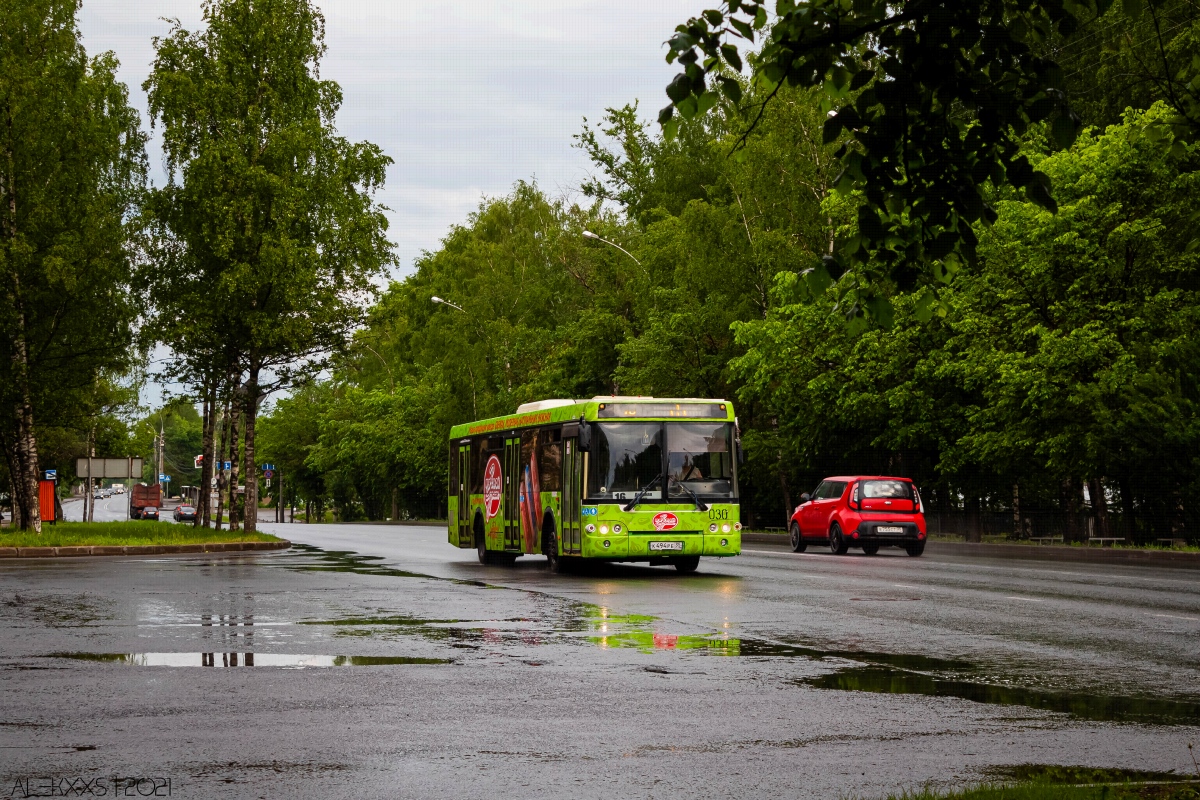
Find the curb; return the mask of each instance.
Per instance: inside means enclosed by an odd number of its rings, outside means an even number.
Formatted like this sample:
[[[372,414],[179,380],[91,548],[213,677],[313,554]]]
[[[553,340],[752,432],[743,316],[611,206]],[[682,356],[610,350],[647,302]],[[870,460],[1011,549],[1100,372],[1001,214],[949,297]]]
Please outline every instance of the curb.
[[[926,548],[926,554],[977,557],[990,557],[1040,561],[1121,564],[1170,567],[1186,569],[1200,569],[1200,553],[1107,548],[1093,548],[1046,545],[1037,546],[1029,545],[928,541]],[[788,536],[780,534],[750,534],[742,534],[742,543],[789,545]]]
[[[260,551],[281,550],[291,548],[291,542],[286,540],[275,542],[225,542],[178,545],[114,546],[72,546],[50,547],[0,547],[0,558],[36,558],[127,555],[160,555]]]

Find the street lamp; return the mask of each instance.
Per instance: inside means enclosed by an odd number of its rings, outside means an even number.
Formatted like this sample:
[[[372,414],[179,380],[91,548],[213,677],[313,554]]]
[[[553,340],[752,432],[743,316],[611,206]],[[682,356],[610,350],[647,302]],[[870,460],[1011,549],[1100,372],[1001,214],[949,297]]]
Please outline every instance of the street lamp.
[[[445,305],[463,313],[467,313],[463,308],[444,299],[437,296],[432,296],[431,301],[435,304]]]
[[[588,230],[584,230],[582,234],[585,238],[594,239],[609,245],[619,250],[632,259],[640,266],[642,266],[639,260],[621,246],[615,243],[605,239],[594,233]]]

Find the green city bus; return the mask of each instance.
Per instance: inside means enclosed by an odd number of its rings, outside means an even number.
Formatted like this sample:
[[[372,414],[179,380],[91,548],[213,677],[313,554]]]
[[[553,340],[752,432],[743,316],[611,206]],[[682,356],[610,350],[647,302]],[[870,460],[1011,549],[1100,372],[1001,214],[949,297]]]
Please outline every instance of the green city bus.
[[[450,432],[448,513],[449,543],[461,548],[476,548],[481,563],[510,563],[520,555],[545,554],[554,572],[574,561],[585,559],[672,565],[684,573],[696,570],[700,556],[738,556],[741,544],[737,476],[741,445],[732,403],[722,400],[611,396],[580,400],[547,400],[521,405],[515,414],[454,426]]]

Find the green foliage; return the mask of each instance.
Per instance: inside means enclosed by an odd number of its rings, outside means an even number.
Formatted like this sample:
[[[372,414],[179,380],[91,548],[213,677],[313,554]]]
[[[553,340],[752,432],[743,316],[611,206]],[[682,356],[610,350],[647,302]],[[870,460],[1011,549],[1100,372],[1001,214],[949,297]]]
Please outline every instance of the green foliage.
[[[1013,483],[1025,486],[1027,508],[1056,502],[1062,486],[1075,493],[1086,478],[1112,488],[1128,518],[1141,517],[1145,526],[1130,533],[1145,537],[1194,526],[1199,411],[1194,376],[1200,364],[1196,250],[1189,250],[1188,220],[1197,191],[1198,165],[1194,146],[1176,155],[1148,140],[1143,131],[1170,112],[1159,106],[1103,133],[1085,132],[1072,148],[1046,156],[1034,138],[1025,152],[1060,186],[1061,205],[1057,215],[1008,193],[994,199],[999,219],[980,236],[979,269],[961,271],[931,299],[927,291],[892,296],[895,324],[855,335],[831,319],[832,292],[813,301],[796,276],[783,273],[774,288],[780,304],[766,320],[735,324],[737,339],[747,352],[731,364],[744,400],[759,402],[776,416],[794,472],[811,480],[834,471],[885,471],[918,476],[933,498],[990,497],[1002,502]],[[752,454],[762,439],[748,435]],[[930,302],[943,316],[921,311]]]
[[[137,230],[132,220],[145,180],[144,138],[136,111],[129,106],[125,87],[116,81],[117,62],[110,53],[87,59],[75,22],[79,2],[72,0],[15,0],[0,7],[0,168],[0,356],[4,377],[0,382],[0,447],[5,455],[3,472],[19,498],[43,468],[79,454],[96,417],[114,408],[109,401],[120,376],[129,370],[136,355],[130,348],[137,306],[129,290]],[[48,461],[39,454],[38,437],[47,433]],[[26,497],[26,512],[36,507],[36,497]]]
[[[975,261],[979,224],[991,224],[998,217],[989,195],[1004,184],[1021,189],[1028,200],[1053,212],[1057,206],[1050,177],[1031,163],[1021,147],[1028,130],[1042,122],[1058,148],[1070,147],[1082,123],[1064,93],[1066,74],[1054,58],[1052,43],[1068,40],[1110,11],[1111,2],[948,0],[897,4],[882,1],[800,0],[778,4],[770,20],[765,0],[730,0],[719,10],[708,10],[678,27],[666,59],[684,68],[666,89],[671,102],[659,116],[669,137],[680,127],[676,111],[686,120],[701,115],[722,96],[750,113],[749,126],[757,124],[764,106],[785,86],[819,89],[829,117],[823,124],[823,142],[841,144],[835,155],[842,169],[835,183],[841,193],[861,190],[855,234],[840,242],[837,258],[869,271],[874,281],[860,288],[861,308],[883,325],[891,324],[888,284],[903,292],[931,282],[948,258]],[[1161,63],[1144,69],[1174,112],[1164,123],[1168,142],[1200,132],[1200,59],[1192,59],[1195,27],[1185,35],[1162,34],[1166,3],[1123,3],[1124,14],[1152,22]],[[743,71],[736,40],[752,43],[762,36],[761,48],[749,58],[755,95],[745,102],[743,85],[727,73]]]
[[[132,423],[130,427],[129,444],[130,454],[143,456],[144,460],[144,470],[141,480],[149,484],[157,483],[157,463],[154,456],[155,450],[154,440],[162,430],[165,444],[164,455],[165,473],[171,476],[170,493],[175,494],[185,485],[195,486],[199,484],[201,471],[195,467],[194,457],[202,452],[202,425],[200,416],[192,403],[182,398],[166,403],[163,407]]]

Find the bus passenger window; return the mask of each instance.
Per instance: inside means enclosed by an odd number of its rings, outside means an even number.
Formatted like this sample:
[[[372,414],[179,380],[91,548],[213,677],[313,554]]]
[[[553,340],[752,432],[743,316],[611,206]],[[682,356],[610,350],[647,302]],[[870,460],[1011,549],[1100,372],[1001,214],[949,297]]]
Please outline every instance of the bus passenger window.
[[[561,491],[561,478],[562,446],[561,441],[544,444],[539,448],[539,469],[542,491],[548,491],[552,492]]]

